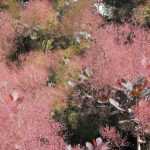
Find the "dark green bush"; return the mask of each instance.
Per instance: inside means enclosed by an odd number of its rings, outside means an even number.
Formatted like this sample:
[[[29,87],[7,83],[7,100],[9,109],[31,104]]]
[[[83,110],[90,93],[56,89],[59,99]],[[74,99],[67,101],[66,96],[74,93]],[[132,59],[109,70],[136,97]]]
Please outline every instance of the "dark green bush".
[[[131,23],[131,19],[133,14],[133,9],[137,7],[141,4],[145,2],[145,0],[107,0],[103,2],[105,3],[105,4],[109,6],[113,7],[113,16],[111,20],[112,21],[114,21],[118,23],[122,23],[126,21],[130,21]]]
[[[135,7],[140,4],[145,2],[147,0],[105,0],[104,2],[109,5],[112,6],[117,7],[115,8],[128,7],[133,7],[131,8]]]
[[[78,143],[83,144],[87,141],[92,141],[90,140],[94,139],[99,136],[99,128],[100,126],[104,126],[107,124],[112,124],[109,119],[110,117],[109,112],[111,111],[111,107],[105,107],[105,105],[102,106],[104,107],[99,107],[98,100],[97,102],[98,94],[99,90],[92,88],[89,83],[80,83],[74,88],[73,92],[69,95],[68,99],[68,104],[66,108],[61,111],[55,111],[55,113],[54,118],[58,121],[59,121],[63,124],[62,133],[65,141],[73,145]]]
[[[70,144],[74,145],[75,144],[79,144],[77,143],[83,144],[87,141],[90,141],[95,138],[98,137],[99,133],[98,126],[99,128],[99,115],[97,114],[86,114],[81,111],[76,105],[70,104],[69,104],[66,109],[62,112],[58,112],[58,111],[55,112],[55,116],[54,118],[61,122],[63,126],[62,133],[63,136],[65,141]]]
[[[9,54],[8,58],[12,61],[18,61],[20,55],[27,53],[28,53],[32,50],[41,50],[45,52],[45,51],[49,50],[62,49],[66,49],[71,46],[75,44],[75,41],[73,37],[69,35],[64,35],[61,33],[53,33],[53,31],[46,31],[41,29],[37,27],[33,27],[35,28],[27,29],[17,36],[15,40],[16,50]]]
[[[31,38],[30,40],[30,36],[25,36],[27,37],[22,36],[18,36],[20,37],[17,37],[16,42],[16,50],[12,52],[8,55],[8,59],[12,61],[12,62],[19,61],[19,56],[22,54],[28,53],[31,49],[32,48],[31,45],[33,44]]]
[[[138,127],[138,123],[133,121],[133,115],[128,109],[134,107],[137,102],[140,98],[134,94],[134,89],[135,89],[143,84],[144,80],[137,80],[136,85],[134,82],[134,88],[132,92],[128,95],[124,89],[119,90],[109,86],[100,87],[100,88],[94,86],[87,81],[82,82],[78,82],[71,92],[68,96],[67,106],[62,109],[55,109],[53,117],[62,124],[61,133],[67,143],[74,145],[79,144],[84,145],[86,141],[91,141],[97,137],[101,136],[99,129],[107,126],[114,127],[118,130],[122,138],[126,138],[127,142],[125,146],[118,147],[122,150],[126,150],[131,149],[136,150],[137,141],[136,136],[137,132],[134,127]],[[119,103],[119,107],[125,109],[121,111],[110,102],[110,98],[114,100]],[[115,145],[109,145],[113,150],[117,150],[119,148]]]
[[[133,0],[105,0],[105,3],[111,6],[117,7],[118,8],[122,7],[126,5],[130,5],[128,4],[133,5]]]

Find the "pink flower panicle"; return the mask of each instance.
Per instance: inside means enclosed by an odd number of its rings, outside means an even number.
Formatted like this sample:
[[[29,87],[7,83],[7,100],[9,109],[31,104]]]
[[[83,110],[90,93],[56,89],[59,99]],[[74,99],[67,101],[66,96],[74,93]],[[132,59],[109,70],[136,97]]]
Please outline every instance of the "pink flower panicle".
[[[117,146],[119,146],[119,145],[124,143],[124,141],[120,136],[120,135],[116,129],[115,127],[104,127],[106,128],[102,128],[100,131],[101,134],[103,138],[109,141]]]
[[[135,119],[136,119],[143,128],[145,128],[149,125],[150,121],[150,108],[149,110],[150,106],[150,102],[145,100],[141,100],[134,108],[133,111]]]
[[[22,20],[24,23],[30,26],[39,25],[45,26],[46,25],[50,22],[49,21],[53,16],[54,15],[53,10],[50,4],[51,3],[47,1],[49,0],[35,0],[37,1],[31,0],[24,9],[23,9],[21,14]]]
[[[10,14],[9,14],[5,12],[0,12],[0,49],[5,50],[7,50],[11,48],[13,41],[15,37],[15,28],[13,26],[13,20]]]
[[[109,148],[107,144],[103,143],[100,145],[96,146],[95,150],[109,150]]]

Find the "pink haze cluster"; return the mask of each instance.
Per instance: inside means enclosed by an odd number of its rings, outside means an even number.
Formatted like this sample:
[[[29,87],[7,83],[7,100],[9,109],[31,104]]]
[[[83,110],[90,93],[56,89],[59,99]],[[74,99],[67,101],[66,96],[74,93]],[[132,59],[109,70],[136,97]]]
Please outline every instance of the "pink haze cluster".
[[[124,141],[123,140],[120,136],[119,132],[117,131],[115,127],[104,127],[106,128],[102,128],[100,131],[101,134],[103,138],[109,141],[119,147],[122,143],[123,144]]]
[[[0,51],[1,55],[0,57],[2,57],[2,55],[6,54],[6,52],[12,48],[15,36],[15,29],[13,25],[14,25],[14,22],[10,14],[6,12],[0,12]]]
[[[21,14],[21,18],[24,23],[30,26],[38,25],[42,25],[43,26],[47,25],[50,18],[50,15],[52,16],[53,14],[52,7],[50,4],[51,3],[47,0],[31,0],[23,10],[22,10]],[[51,15],[50,12],[51,11],[52,14]]]
[[[142,101],[138,101],[140,102],[135,106],[133,110],[134,110],[133,113],[134,111],[134,116],[137,121],[138,122],[139,122],[142,127],[147,130],[147,128],[149,133],[150,131],[150,124],[149,126],[150,120],[150,109],[149,111],[150,106],[150,102],[145,100],[140,100]]]

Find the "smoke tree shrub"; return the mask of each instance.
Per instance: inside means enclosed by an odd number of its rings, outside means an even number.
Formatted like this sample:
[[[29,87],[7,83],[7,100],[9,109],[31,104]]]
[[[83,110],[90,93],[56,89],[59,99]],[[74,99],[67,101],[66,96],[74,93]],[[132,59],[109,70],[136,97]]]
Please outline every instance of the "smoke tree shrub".
[[[58,150],[60,149],[65,150],[66,146],[66,145],[61,137],[58,136],[57,131],[59,130],[60,126],[60,124],[52,120],[51,119],[50,125],[51,129],[49,133],[50,138],[48,139],[50,140],[47,140],[41,137],[39,139],[41,145],[44,144],[44,145],[48,145],[49,147],[49,149]]]
[[[1,32],[0,37],[0,45],[1,49],[3,49],[5,51],[11,50],[9,49],[12,48],[14,37],[15,39],[15,34],[14,21],[10,14],[6,12],[0,12],[0,34]]]
[[[19,104],[12,110],[14,114],[11,118],[17,120],[18,125],[14,124],[15,129],[24,128],[25,143],[28,146],[23,149],[41,149],[42,146],[49,147],[50,150],[66,150],[66,145],[62,138],[69,144],[72,144],[73,149],[82,149],[88,141],[94,150],[98,150],[115,149],[125,149],[120,146],[125,141],[121,138],[126,138],[128,142],[127,149],[135,149],[137,142],[131,140],[137,140],[137,134],[143,133],[139,136],[145,137],[146,133],[149,137],[149,96],[150,92],[146,84],[137,83],[123,80],[121,82],[120,87],[106,86],[94,86],[92,82],[87,81],[89,77],[84,71],[80,74],[79,81],[70,83],[73,84],[66,98],[66,107],[54,109],[54,118],[62,124],[60,133],[61,137],[56,134],[60,128],[57,123],[50,122],[50,126],[47,117],[49,109],[50,100],[55,99],[52,95],[58,96],[58,88],[49,88],[45,84],[57,84],[57,74],[52,70],[49,74],[48,69],[52,63],[52,61],[56,62],[54,55],[47,55],[47,53],[41,53],[37,58],[34,50],[43,50],[44,52],[47,50],[63,49],[61,57],[67,56],[63,58],[57,57],[58,52],[56,55],[57,59],[62,60],[63,64],[59,69],[61,81],[67,81],[77,75],[70,69],[74,69],[70,64],[70,47],[78,47],[80,52],[80,39],[77,35],[75,40],[73,36],[75,32],[90,36],[85,32],[79,32],[81,26],[80,22],[83,11],[88,8],[88,0],[77,0],[71,1],[62,0],[63,6],[59,12],[58,20],[56,21],[56,13],[53,9],[49,0],[31,0],[25,5],[20,6],[21,10],[21,16],[16,18],[15,23],[22,24],[28,30],[20,32],[16,36],[13,24],[14,20],[11,16],[4,8],[0,9],[0,54],[11,50],[14,52],[11,56],[12,60],[20,59],[24,60],[22,68],[14,71],[10,70],[1,61],[1,76],[2,80],[8,80],[1,83],[1,92],[8,93],[9,89],[18,88],[25,92],[25,97],[32,97],[23,104],[21,99],[19,103],[19,98],[17,93],[11,93],[12,104],[18,102]],[[96,52],[94,58],[95,65],[97,66],[97,70],[100,70],[104,63],[99,56],[102,55],[102,58],[109,55],[115,56],[114,59],[118,62],[114,65],[120,69],[113,71],[111,65],[107,68],[102,69],[101,75],[110,76],[107,70],[111,70],[111,77],[115,76],[115,72],[119,72],[121,77],[123,71],[121,67],[116,66],[120,63],[124,66],[127,64],[116,59],[130,58],[126,56],[131,56],[128,52],[124,52],[116,48],[116,52],[111,52],[110,48],[98,41],[99,45],[94,49],[100,49],[100,53]],[[115,8],[114,14],[120,19],[126,15],[127,11],[133,9],[127,4],[131,1],[113,1],[109,0],[109,5]],[[90,14],[87,14],[87,19],[94,23],[91,27],[92,32],[100,39],[104,40],[101,35],[105,36],[104,28],[98,32],[99,28],[95,22],[97,18],[92,20],[89,19]],[[13,7],[9,7],[9,11],[15,14],[15,10],[17,1],[12,0],[8,0]],[[2,149],[14,149],[11,147],[5,147],[10,143],[6,139],[4,144],[2,139]],[[145,19],[149,22],[149,10],[145,10]],[[60,23],[55,29],[51,28],[55,22]],[[106,30],[106,39],[113,26],[110,26],[110,30]],[[32,140],[37,135],[38,144]],[[132,70],[136,72],[133,65],[127,72]],[[100,142],[96,141],[99,136],[103,138]],[[105,81],[97,73],[96,75],[99,79]],[[105,54],[105,50],[101,48],[108,48],[108,53]],[[1,118],[3,132],[3,115]],[[70,65],[69,72],[66,64]],[[119,50],[122,55],[117,56]],[[65,92],[57,99],[61,99]],[[73,60],[78,66],[80,63]],[[114,60],[108,60],[108,64]],[[129,7],[124,11],[125,6]],[[130,66],[130,59],[127,59]],[[76,145],[81,144],[82,148]],[[109,39],[104,41],[109,43]],[[111,44],[113,50],[113,40]],[[25,123],[21,120],[25,118]],[[136,4],[134,0],[132,4]],[[94,27],[98,28],[95,31]],[[48,54],[53,53],[48,51]],[[16,145],[16,149],[19,149]],[[61,2],[61,0],[56,2]]]
[[[53,24],[56,20],[56,16],[55,12],[52,7],[50,2],[47,0],[41,0],[43,1],[38,0],[34,1],[36,0],[33,0],[29,1],[26,7],[22,9],[21,14],[21,21],[26,24],[30,26],[39,25],[41,25],[43,27],[48,27],[49,23],[53,22]]]
[[[57,10],[58,14],[58,20],[62,23],[58,24],[60,25],[59,30],[64,33],[71,34],[71,35],[75,33],[75,32],[79,32],[82,28],[81,29],[82,21],[82,16],[87,7],[91,5],[88,4],[91,4],[89,0],[85,0],[79,1],[81,0],[76,1],[60,0],[61,1],[57,1],[58,5],[60,5],[60,9]]]
[[[101,144],[103,145],[99,145],[95,147],[95,150],[109,150],[109,147],[105,144]]]
[[[149,110],[150,106],[150,102],[145,100],[141,100],[137,105],[135,105],[133,110],[134,116],[137,121],[139,124],[145,131],[150,133],[150,125],[149,127],[150,119],[150,112]]]
[[[103,138],[110,142],[114,147],[121,147],[119,146],[124,144],[124,141],[121,137],[119,133],[115,127],[105,127],[101,129],[100,128],[100,132]]]
[[[22,29],[24,30],[20,33],[18,33],[14,40],[15,44],[14,50],[11,51],[8,56],[8,59],[12,61],[13,62],[18,61],[19,63],[19,56],[23,54],[28,53],[33,49],[38,48],[40,47],[37,41],[38,37],[39,38],[36,31],[35,31],[31,29]],[[33,39],[32,37],[32,34],[35,33],[36,35],[35,34]]]

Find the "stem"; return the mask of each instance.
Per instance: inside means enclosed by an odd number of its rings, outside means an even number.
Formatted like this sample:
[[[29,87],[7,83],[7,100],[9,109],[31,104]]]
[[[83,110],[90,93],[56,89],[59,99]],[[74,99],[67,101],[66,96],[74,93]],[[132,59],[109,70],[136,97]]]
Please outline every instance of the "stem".
[[[139,140],[140,142],[140,137],[141,136],[137,135],[137,150],[141,150],[141,146]]]

